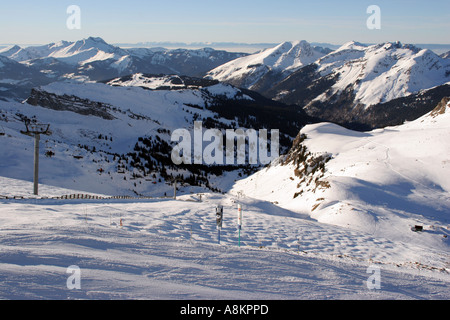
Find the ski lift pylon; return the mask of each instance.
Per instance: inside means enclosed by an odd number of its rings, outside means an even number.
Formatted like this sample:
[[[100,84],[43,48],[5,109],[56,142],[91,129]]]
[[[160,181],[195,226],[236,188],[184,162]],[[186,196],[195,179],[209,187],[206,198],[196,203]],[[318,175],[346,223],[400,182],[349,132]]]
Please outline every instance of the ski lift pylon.
[[[21,129],[21,133],[26,135],[33,136],[37,134],[50,135],[51,135],[51,133],[49,129],[50,128],[50,124],[44,124],[32,123],[29,121],[27,121],[26,123],[25,121],[26,131],[22,131]]]

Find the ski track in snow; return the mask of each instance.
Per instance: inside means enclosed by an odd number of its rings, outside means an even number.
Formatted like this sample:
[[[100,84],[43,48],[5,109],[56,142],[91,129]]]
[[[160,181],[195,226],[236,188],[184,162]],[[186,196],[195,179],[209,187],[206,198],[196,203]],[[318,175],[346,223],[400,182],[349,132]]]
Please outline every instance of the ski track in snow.
[[[200,203],[195,196],[185,196],[177,200],[71,200],[1,200],[0,233],[0,299],[7,299],[420,299],[446,299],[450,297],[448,286],[450,279],[447,272],[417,268],[414,263],[398,265],[401,261],[394,261],[398,250],[409,250],[407,243],[403,245],[355,231],[324,224],[264,202],[245,198],[238,199],[244,208],[244,223],[239,248],[236,221],[236,198],[229,196],[205,195]],[[81,290],[68,290],[65,284],[69,276],[66,271],[72,264],[81,268]],[[370,275],[366,270],[371,264],[381,268],[381,290],[368,290],[366,283]],[[217,243],[214,206],[218,204],[224,205],[224,225],[221,235],[221,244]]]

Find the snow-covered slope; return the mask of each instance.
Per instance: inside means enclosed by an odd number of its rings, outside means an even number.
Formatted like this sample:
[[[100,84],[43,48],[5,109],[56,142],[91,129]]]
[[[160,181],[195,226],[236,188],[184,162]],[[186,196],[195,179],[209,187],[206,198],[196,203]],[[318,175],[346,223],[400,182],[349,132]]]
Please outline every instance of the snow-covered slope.
[[[399,126],[376,130],[369,132],[355,132],[330,123],[322,123],[306,126],[299,135],[290,153],[267,168],[243,180],[237,182],[233,189],[234,194],[244,194],[248,197],[270,201],[284,208],[311,216],[314,220],[363,232],[369,235],[404,244],[417,245],[417,252],[406,251],[405,255],[416,255],[431,264],[448,265],[450,210],[450,144],[447,138],[450,133],[450,103],[445,99],[436,110],[412,122]],[[421,233],[413,233],[410,228],[416,225],[423,225],[425,231]],[[436,257],[427,256],[428,251],[436,253]]]
[[[52,136],[43,138],[41,153],[41,179],[48,184],[93,192],[108,194],[129,194],[134,187],[131,181],[133,170],[127,171],[118,168],[118,155],[131,152],[140,137],[159,135],[166,141],[171,139],[167,134],[158,133],[158,129],[183,127],[187,124],[183,117],[186,111],[179,117],[168,117],[167,112],[176,110],[180,112],[183,105],[176,101],[197,104],[204,102],[200,95],[193,92],[153,92],[137,88],[123,88],[91,83],[82,84],[64,83],[59,82],[43,87],[33,93],[25,104],[15,103],[4,104],[1,108],[5,115],[2,123],[7,135],[3,137],[4,142],[3,155],[1,161],[1,169],[3,176],[27,180],[32,177],[32,167],[28,161],[32,147],[32,139],[18,133],[24,129],[23,119],[16,116],[18,112],[29,119],[36,118],[39,122],[51,124]],[[158,190],[161,196],[171,188],[163,182],[153,186],[152,182],[162,178],[158,173],[158,177],[142,184],[136,184],[138,192],[152,194],[152,189]],[[55,153],[51,158],[43,155],[48,151]],[[104,175],[97,170],[104,170]]]
[[[173,75],[151,75],[138,73],[129,76],[114,78],[115,79],[104,81],[108,84],[112,86],[140,87],[152,90],[171,89],[187,89],[189,88],[194,89],[220,84],[217,81],[198,78],[193,78],[185,76]]]
[[[450,51],[449,51],[447,52],[446,52],[440,55],[441,57],[446,59],[450,58]]]
[[[324,55],[323,51],[313,48],[307,41],[296,41],[292,42],[285,42],[273,48],[270,48],[254,54],[231,61],[209,72],[206,77],[235,85],[251,89],[263,77],[270,72],[289,74],[301,67],[312,63]]]
[[[179,188],[186,192],[201,190],[226,190],[233,181],[252,168],[236,166],[215,166],[198,168],[194,166],[175,166],[171,158],[172,148],[177,144],[171,140],[173,132],[178,129],[193,130],[194,121],[202,121],[204,130],[209,128],[222,129],[247,128],[248,124],[255,128],[274,128],[269,121],[278,121],[285,123],[291,113],[282,114],[266,99],[249,96],[250,92],[244,92],[230,85],[207,81],[200,79],[201,85],[186,85],[186,83],[196,83],[194,79],[174,77],[183,80],[186,88],[177,90],[150,90],[142,88],[140,82],[125,83],[115,81],[114,86],[101,83],[56,82],[34,89],[24,103],[14,102],[5,102],[0,105],[0,125],[5,135],[1,136],[3,146],[0,161],[0,176],[30,180],[33,176],[32,157],[33,139],[20,133],[25,127],[25,121],[34,121],[51,125],[52,136],[41,137],[41,181],[50,185],[112,195],[131,195],[160,196],[173,194],[172,180],[176,175],[180,180]],[[284,130],[290,126],[286,125],[280,132],[281,149],[289,146],[281,139],[290,140]],[[161,78],[144,77],[148,83],[159,83]],[[233,113],[232,108],[238,109],[242,114]],[[142,75],[136,75],[133,79],[142,79]],[[297,127],[295,122],[290,129]]]
[[[172,89],[177,88],[184,88],[185,86],[183,82],[180,77],[176,76],[167,76],[163,75],[154,77],[146,77],[141,73],[131,75],[130,79],[124,80],[120,78],[113,79],[108,82],[109,85],[118,86],[126,86],[137,87],[135,86],[151,89],[157,89],[163,87],[167,87]]]
[[[178,300],[185,305],[184,300],[312,300],[407,299],[446,300],[450,298],[448,267],[435,267],[441,264],[441,256],[449,253],[436,248],[429,250],[410,243],[394,241],[354,230],[324,224],[266,202],[214,194],[193,195],[179,197],[177,201],[170,199],[93,200],[10,200],[0,199],[0,266],[1,274],[0,299],[112,299],[125,299]],[[6,189],[22,194],[31,188],[31,183],[0,177],[0,195]],[[220,244],[218,243],[214,208],[219,204],[224,206],[224,220]],[[76,193],[76,190],[63,190],[43,185],[42,190],[45,196]],[[243,206],[244,218],[239,242],[236,221],[237,201]],[[178,316],[181,309],[162,310],[168,315]],[[79,289],[73,273],[75,265],[80,272]],[[434,259],[433,264],[426,263],[429,258]],[[270,314],[276,311],[269,306]]]

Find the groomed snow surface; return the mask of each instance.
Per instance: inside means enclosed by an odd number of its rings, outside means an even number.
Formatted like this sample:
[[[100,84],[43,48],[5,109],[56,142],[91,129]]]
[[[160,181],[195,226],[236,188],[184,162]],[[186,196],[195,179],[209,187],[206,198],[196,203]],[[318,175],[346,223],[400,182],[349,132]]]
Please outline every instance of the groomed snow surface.
[[[207,299],[261,299],[449,299],[448,285],[450,280],[447,272],[417,267],[413,264],[398,266],[392,260],[370,261],[382,251],[409,250],[406,244],[399,248],[398,243],[373,237],[363,233],[320,223],[263,201],[206,194],[200,200],[198,195],[182,196],[177,199],[133,200],[1,200],[0,233],[0,299],[7,299]],[[214,207],[218,204],[224,205],[224,224],[219,245],[215,223]],[[72,274],[67,272],[72,265],[80,268],[80,289],[69,290],[66,283]],[[242,203],[244,210],[244,221],[239,248],[236,221],[236,200]],[[370,277],[376,274],[373,268],[379,269],[381,289],[369,289],[367,283],[376,284]],[[17,187],[22,182],[1,178],[2,189],[11,184]],[[50,194],[62,191],[42,188]]]

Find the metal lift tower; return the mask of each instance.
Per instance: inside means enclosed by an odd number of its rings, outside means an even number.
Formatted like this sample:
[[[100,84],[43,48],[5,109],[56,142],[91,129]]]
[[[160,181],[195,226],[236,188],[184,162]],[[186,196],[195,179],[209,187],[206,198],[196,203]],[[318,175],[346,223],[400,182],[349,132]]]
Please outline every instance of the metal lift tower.
[[[26,127],[26,131],[21,131],[21,133],[35,138],[34,149],[34,195],[38,195],[39,161],[39,149],[40,135],[51,135],[50,129],[50,124],[42,124],[32,123],[29,121],[25,123]]]

